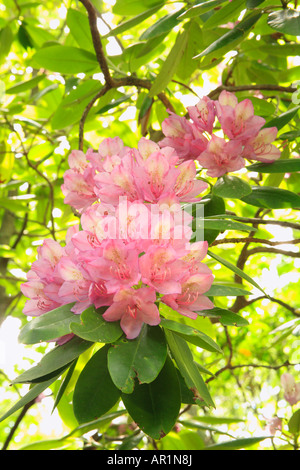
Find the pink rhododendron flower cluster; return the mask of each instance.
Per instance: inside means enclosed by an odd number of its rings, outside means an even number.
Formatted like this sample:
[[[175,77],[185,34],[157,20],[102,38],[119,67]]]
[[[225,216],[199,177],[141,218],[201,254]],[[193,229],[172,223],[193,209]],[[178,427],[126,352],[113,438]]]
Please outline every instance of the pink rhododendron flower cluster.
[[[245,159],[256,160],[267,163],[277,160],[280,156],[280,150],[272,143],[277,135],[277,127],[263,128],[266,119],[255,115],[253,105],[250,99],[246,99],[240,102],[234,94],[223,90],[217,100],[212,100],[207,97],[202,98],[196,105],[187,108],[190,119],[172,113],[162,124],[162,131],[166,137],[159,143],[162,148],[166,146],[174,148],[182,161],[197,160],[202,167],[207,170],[207,175],[213,177],[219,177],[228,172],[238,171],[245,166]],[[221,128],[223,136],[214,134],[214,127],[217,120]]]
[[[46,240],[38,250],[38,258],[32,265],[27,282],[22,285],[22,292],[29,298],[23,312],[30,316],[38,316],[59,306],[73,303],[71,311],[78,315],[92,305],[96,308],[107,307],[102,317],[108,321],[120,320],[120,324],[128,339],[137,337],[143,324],[158,325],[160,321],[158,303],[162,302],[186,316],[195,319],[201,310],[213,308],[213,304],[205,294],[213,282],[212,271],[202,262],[207,252],[207,242],[190,243],[192,232],[191,225],[192,217],[183,210],[180,203],[200,200],[199,195],[209,186],[204,182],[196,179],[196,168],[193,160],[181,162],[173,148],[167,147],[161,148],[157,144],[142,137],[136,149],[126,148],[120,138],[108,138],[101,143],[97,152],[90,150],[85,154],[80,151],[72,151],[69,157],[70,169],[66,171],[62,188],[66,203],[74,207],[80,214],[81,227],[75,226],[68,230],[65,247],[52,240]],[[69,337],[58,340],[63,341]]]

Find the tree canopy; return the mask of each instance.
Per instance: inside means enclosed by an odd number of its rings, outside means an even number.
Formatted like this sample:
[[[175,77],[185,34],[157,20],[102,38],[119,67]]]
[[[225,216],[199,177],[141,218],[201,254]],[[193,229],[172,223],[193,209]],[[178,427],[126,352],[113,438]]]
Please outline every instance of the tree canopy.
[[[300,10],[296,0],[209,0],[205,1],[121,0],[56,0],[50,1],[0,0],[0,97],[1,101],[0,178],[0,444],[3,449],[196,450],[274,450],[299,449],[299,329],[300,321],[299,298],[300,118]],[[126,248],[127,265],[117,265],[118,283],[109,276],[115,268],[98,239],[91,241],[94,209],[104,229],[105,203],[115,207],[114,196],[128,196],[131,203],[137,200],[157,203],[158,196],[165,195],[161,188],[172,188],[172,200],[193,216],[192,229],[199,259],[202,290],[178,276],[187,266],[170,264],[162,250],[152,262],[153,247]],[[58,280],[53,276],[47,285],[50,302],[41,316],[41,294],[32,308],[32,284],[22,287],[29,281],[42,282],[34,273],[39,253],[42,271],[51,258],[56,267],[59,249],[64,250]],[[94,283],[87,302],[81,290],[71,292],[64,283],[64,301],[59,301],[54,283],[75,281],[75,274],[88,266]],[[6,333],[14,325],[14,338],[23,346],[14,367],[7,367],[10,351]],[[102,301],[104,285],[94,280],[100,271],[115,300]],[[81,259],[71,242],[76,239],[80,245],[98,250]],[[57,417],[50,436],[41,424],[47,402],[46,418]],[[132,284],[123,284],[135,262],[139,269]],[[182,264],[181,246],[171,255]],[[173,284],[181,282],[181,304]],[[115,169],[125,161],[124,170],[113,179]],[[128,155],[136,159],[134,167],[127,163]],[[139,191],[132,197],[131,180]],[[193,189],[202,197],[194,201]],[[149,183],[145,176],[145,167],[151,176]],[[152,167],[147,159],[155,153]],[[179,159],[169,152],[172,147]]]

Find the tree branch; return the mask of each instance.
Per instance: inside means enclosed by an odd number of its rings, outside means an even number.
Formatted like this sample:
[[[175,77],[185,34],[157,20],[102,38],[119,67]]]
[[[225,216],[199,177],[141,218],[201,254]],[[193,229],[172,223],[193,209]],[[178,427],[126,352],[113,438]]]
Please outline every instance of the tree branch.
[[[298,90],[293,86],[287,87],[282,86],[273,84],[262,84],[260,85],[246,85],[236,86],[222,85],[213,90],[208,94],[209,98],[213,99],[217,99],[222,91],[236,92],[243,91],[263,91],[261,90],[270,91],[276,91],[289,93],[293,93]]]

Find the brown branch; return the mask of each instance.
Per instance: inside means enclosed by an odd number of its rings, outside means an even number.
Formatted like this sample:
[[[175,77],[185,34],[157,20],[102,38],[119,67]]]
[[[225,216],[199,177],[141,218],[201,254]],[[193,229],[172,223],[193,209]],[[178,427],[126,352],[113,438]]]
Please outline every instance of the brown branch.
[[[228,244],[243,243],[247,243],[245,242],[254,243],[259,243],[266,244],[272,246],[276,246],[282,244],[296,244],[300,243],[300,239],[296,239],[285,241],[271,241],[266,239],[262,239],[253,237],[243,237],[239,238],[227,238],[214,240],[211,244],[211,246],[230,243]]]
[[[87,10],[90,28],[91,33],[94,47],[97,59],[106,82],[109,86],[113,87],[113,80],[110,73],[106,60],[103,50],[101,39],[97,24],[97,12],[95,8],[92,3],[88,0],[79,0],[84,6]]]
[[[293,307],[281,300],[273,297],[267,297],[263,295],[247,301],[246,302],[245,306],[251,305],[253,303],[260,300],[267,299],[271,301],[272,302],[277,303],[293,313],[293,315],[297,316],[298,317],[300,316],[300,312],[297,311],[299,310]]]
[[[245,223],[251,223],[259,225],[259,224],[270,225],[279,225],[279,226],[292,228],[300,231],[300,224],[292,222],[287,221],[273,220],[261,219],[257,217],[252,218],[242,217],[236,217],[235,220],[244,222]]]
[[[236,86],[222,85],[213,90],[208,94],[209,98],[213,99],[217,99],[221,92],[225,90],[230,92],[249,91],[263,91],[261,90],[270,91],[276,91],[289,93],[293,93],[298,90],[293,86],[287,87],[282,86],[273,84],[263,84],[259,85],[246,85]]]
[[[296,252],[281,250],[282,249],[277,249],[273,247],[257,247],[247,250],[247,257],[251,256],[251,255],[259,253],[264,253],[266,252],[270,253],[279,254],[295,258],[300,258],[300,253]]]

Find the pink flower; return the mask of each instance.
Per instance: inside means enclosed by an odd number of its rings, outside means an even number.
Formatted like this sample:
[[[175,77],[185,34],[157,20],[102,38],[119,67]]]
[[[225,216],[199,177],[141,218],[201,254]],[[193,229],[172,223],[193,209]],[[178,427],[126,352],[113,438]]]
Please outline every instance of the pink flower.
[[[277,134],[277,130],[276,126],[271,128],[265,128],[259,131],[259,133],[254,137],[248,140],[247,141],[243,150],[243,157],[252,160],[256,160],[268,163],[272,162],[280,158],[281,153],[279,149],[271,143],[276,139]]]
[[[208,132],[210,135],[212,132],[214,123],[216,115],[215,104],[213,100],[206,96],[204,96],[195,106],[191,106],[187,107],[188,112],[190,117],[193,121],[197,128],[202,132]]]
[[[300,401],[300,383],[296,383],[294,378],[291,374],[287,373],[284,373],[281,377],[281,382],[284,392],[284,397],[287,402],[291,405],[293,405]]]
[[[123,289],[116,293],[113,300],[113,304],[109,307],[103,315],[103,318],[107,321],[116,321],[120,320],[120,325],[128,339],[133,339],[138,336],[143,325],[145,323],[152,326],[158,325],[160,322],[159,310],[155,304],[156,296],[154,289],[143,287],[139,289]]]
[[[210,309],[214,307],[213,303],[205,296],[203,294],[208,291],[213,281],[213,277],[211,273],[207,272],[202,274],[198,273],[187,277],[181,282],[181,293],[177,294],[167,294],[162,297],[161,301],[172,308],[172,309],[185,316],[195,319],[198,317],[197,312],[203,310]]]
[[[265,119],[254,115],[254,109],[251,100],[247,99],[244,100],[239,103],[235,95],[224,90],[220,94],[218,101],[216,103],[217,116],[224,132],[229,138],[238,140],[244,143],[248,139],[254,137],[265,123]]]
[[[61,187],[63,193],[65,197],[64,203],[69,205],[75,208],[80,213],[97,200],[97,196],[94,191],[94,173],[91,168],[87,168],[84,173],[80,173],[71,169],[67,170],[64,175],[64,183]]]
[[[220,177],[226,173],[239,170],[245,166],[245,161],[242,157],[242,144],[237,141],[225,141],[225,139],[213,135],[206,149],[198,158],[198,160],[201,166],[208,169],[207,175],[213,177]]]
[[[277,430],[281,431],[282,429],[282,420],[278,417],[274,417],[272,418],[267,420],[267,429],[271,436],[275,435],[275,434]]]
[[[180,172],[175,182],[174,191],[176,195],[181,202],[199,202],[201,198],[197,197],[204,191],[208,188],[208,184],[203,181],[196,179],[196,169],[195,162],[190,160],[180,164],[177,168]]]
[[[163,140],[159,142],[161,147],[173,147],[175,150],[181,161],[188,160],[195,160],[205,149],[207,145],[207,139],[197,127],[197,126],[189,121],[184,117],[179,116],[174,113],[170,113],[170,117],[165,119],[162,124],[162,130],[165,136]]]
[[[179,280],[182,276],[183,263],[177,259],[176,253],[174,249],[169,247],[154,247],[149,248],[149,249],[139,260],[139,264],[142,282],[154,288],[158,292],[162,294],[175,293],[181,292],[181,286]]]

